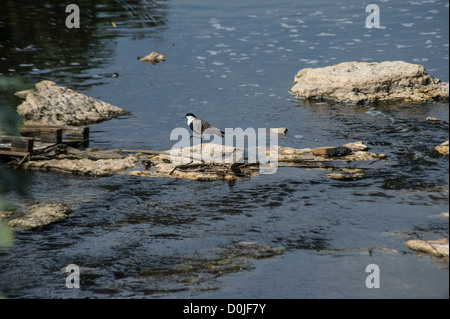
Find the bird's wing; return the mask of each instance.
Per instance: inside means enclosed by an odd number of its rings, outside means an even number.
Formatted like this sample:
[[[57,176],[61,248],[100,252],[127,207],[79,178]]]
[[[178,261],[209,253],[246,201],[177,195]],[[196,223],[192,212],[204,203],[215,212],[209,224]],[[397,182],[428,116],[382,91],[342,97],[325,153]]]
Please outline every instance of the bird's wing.
[[[208,134],[212,135],[223,136],[222,132],[217,128],[213,127],[208,127],[210,128],[205,129],[204,134]]]
[[[199,119],[194,119],[192,123],[193,125],[193,131],[199,134],[201,134],[207,129],[212,127],[209,123],[203,120]]]
[[[209,129],[213,128],[209,123],[203,120],[201,120],[201,131],[204,132]],[[208,134],[210,134],[209,132]]]
[[[204,121],[200,119],[194,119],[192,123],[192,129],[195,133],[200,134],[202,134],[204,131],[206,129],[210,127],[211,127],[211,125],[205,121]]]
[[[193,130],[195,133],[202,134],[208,134],[217,135],[221,136],[222,134],[220,130],[212,126],[207,122],[203,120],[199,119],[195,119],[193,122]]]

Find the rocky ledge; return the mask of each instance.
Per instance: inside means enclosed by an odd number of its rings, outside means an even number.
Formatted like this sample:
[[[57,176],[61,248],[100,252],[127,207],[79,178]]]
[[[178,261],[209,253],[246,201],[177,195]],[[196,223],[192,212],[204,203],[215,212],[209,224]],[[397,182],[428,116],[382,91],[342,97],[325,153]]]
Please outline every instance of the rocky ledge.
[[[409,240],[404,243],[409,248],[416,251],[426,253],[438,257],[449,258],[449,240],[445,238],[432,241],[434,240]]]
[[[0,219],[6,220],[8,225],[15,228],[20,228],[26,230],[37,230],[54,223],[59,222],[67,218],[68,214],[71,214],[71,209],[66,205],[59,203],[50,203],[48,204],[36,204],[29,207],[24,211],[13,213],[0,211]]]
[[[355,62],[345,62],[335,65],[319,68],[306,68],[299,71],[294,78],[294,86],[289,90],[297,96],[312,99],[328,99],[360,103],[364,102],[395,101],[399,100],[406,101],[449,100],[449,83],[443,82],[429,75],[422,65],[408,63],[401,61],[386,61],[379,63]]]
[[[117,173],[138,176],[184,178],[195,180],[237,180],[254,176],[276,170],[276,167],[311,168],[323,169],[332,172],[327,176],[333,179],[350,180],[365,178],[368,169],[360,168],[348,168],[346,163],[383,160],[387,156],[383,154],[377,154],[367,151],[367,146],[358,141],[337,147],[326,147],[298,149],[274,145],[272,149],[266,149],[265,155],[271,159],[271,163],[264,164],[258,162],[256,158],[250,157],[245,163],[243,150],[229,146],[225,146],[209,143],[178,149],[173,149],[164,151],[150,150],[110,150],[88,149],[83,151],[61,144],[49,147],[33,155],[29,161],[24,162],[19,165],[22,169],[31,170],[60,172],[84,175],[99,176],[105,176]],[[329,151],[341,150],[339,154],[325,154],[319,155],[315,152],[324,150]]]
[[[51,125],[87,125],[111,119],[118,116],[128,114],[129,112],[110,104],[77,92],[68,88],[56,85],[53,81],[41,81],[35,85],[35,89],[17,92],[16,95],[26,100],[18,106],[17,110],[23,119],[26,125],[30,124]]]

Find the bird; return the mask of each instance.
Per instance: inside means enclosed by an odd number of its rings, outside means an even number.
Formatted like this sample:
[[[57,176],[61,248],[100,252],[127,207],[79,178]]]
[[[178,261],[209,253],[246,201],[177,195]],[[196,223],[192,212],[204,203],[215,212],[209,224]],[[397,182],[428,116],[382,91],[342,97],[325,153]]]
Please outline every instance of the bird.
[[[214,127],[206,121],[198,118],[192,113],[188,113],[183,117],[187,120],[187,124],[191,130],[195,133],[201,135],[201,139],[204,134],[208,134],[215,135],[223,137],[225,133],[217,128]]]

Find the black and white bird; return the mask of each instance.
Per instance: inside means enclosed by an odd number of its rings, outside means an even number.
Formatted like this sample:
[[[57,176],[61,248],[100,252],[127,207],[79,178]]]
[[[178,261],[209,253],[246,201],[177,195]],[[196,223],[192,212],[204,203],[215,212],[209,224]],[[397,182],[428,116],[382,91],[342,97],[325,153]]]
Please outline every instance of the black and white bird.
[[[215,135],[223,137],[225,133],[217,128],[214,127],[206,121],[203,120],[198,118],[192,113],[187,113],[184,118],[188,119],[187,120],[187,124],[191,130],[195,133],[200,135],[201,139],[204,134],[206,134]]]

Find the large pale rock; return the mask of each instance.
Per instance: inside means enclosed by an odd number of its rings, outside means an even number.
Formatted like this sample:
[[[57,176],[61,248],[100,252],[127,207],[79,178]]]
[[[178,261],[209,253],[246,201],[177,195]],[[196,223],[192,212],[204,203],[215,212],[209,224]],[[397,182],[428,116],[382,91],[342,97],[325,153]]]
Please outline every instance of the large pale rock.
[[[54,159],[38,161],[30,161],[23,164],[23,168],[27,170],[62,172],[82,175],[101,176],[105,176],[132,168],[136,167],[136,163],[138,162],[138,157],[134,155],[130,155],[121,159],[104,159],[94,160],[87,158],[78,159],[66,158],[63,156]]]
[[[70,125],[87,125],[111,119],[118,116],[128,114],[129,112],[110,104],[97,99],[92,98],[65,87],[59,86],[51,81],[41,81],[35,85],[36,89],[19,92],[15,95],[25,98],[25,101],[18,106],[17,111],[23,117],[25,124],[29,124]]]
[[[410,249],[430,254],[437,257],[444,257],[449,258],[449,239],[439,239],[434,241],[418,240],[409,240],[404,243]]]
[[[89,149],[82,151],[63,144],[61,144],[48,148],[39,154],[34,156],[33,160],[23,163],[22,168],[28,170],[49,171],[70,173],[82,175],[101,176],[105,176],[132,168],[136,167],[139,157],[135,154],[131,154],[127,156],[123,155],[120,150],[107,150]]]
[[[422,65],[408,63],[401,61],[387,61],[379,63],[355,62],[346,62],[321,68],[306,68],[299,71],[294,78],[294,84],[291,90],[296,96],[312,99],[329,99],[353,102],[369,102],[403,100],[409,101],[448,100],[449,96],[449,84],[441,81],[428,75],[425,69]]]

